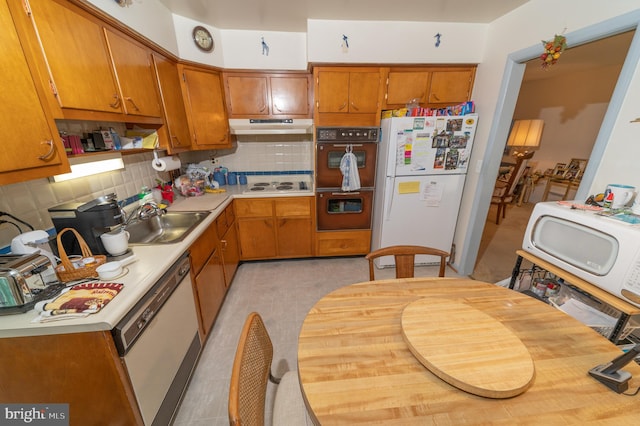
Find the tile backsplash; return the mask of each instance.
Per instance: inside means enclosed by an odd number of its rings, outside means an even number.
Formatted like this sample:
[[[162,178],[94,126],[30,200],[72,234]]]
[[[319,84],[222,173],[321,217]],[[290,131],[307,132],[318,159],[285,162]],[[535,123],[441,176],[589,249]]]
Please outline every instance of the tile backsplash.
[[[150,165],[154,155],[150,152],[123,156],[125,169],[68,181],[55,183],[47,179],[40,179],[8,185],[0,186],[0,212],[6,212],[30,224],[36,229],[50,230],[53,226],[47,209],[58,204],[73,201],[82,202],[89,201],[105,194],[114,193],[122,200],[137,194],[142,186],[154,187],[158,178],[163,181],[169,181],[168,173],[155,171]],[[239,141],[233,150],[205,151],[196,151],[179,154],[184,169],[190,163],[199,163],[210,167],[225,166],[231,171],[280,171],[313,170],[313,140],[292,140],[283,136],[278,140],[263,141],[251,136],[252,139]],[[0,248],[9,246],[13,238],[19,234],[17,228],[9,224],[0,223]],[[14,221],[6,215],[0,216],[0,220]],[[20,225],[23,232],[29,231],[27,227]],[[214,165],[210,159],[216,160]]]

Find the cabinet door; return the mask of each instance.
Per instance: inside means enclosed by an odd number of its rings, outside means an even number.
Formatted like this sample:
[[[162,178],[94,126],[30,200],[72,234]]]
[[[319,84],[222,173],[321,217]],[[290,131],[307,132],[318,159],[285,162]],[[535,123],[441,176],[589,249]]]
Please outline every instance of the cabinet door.
[[[317,73],[316,91],[318,112],[323,113],[345,113],[349,111],[349,90],[350,74],[346,71],[321,71]]]
[[[108,29],[105,29],[105,35],[120,88],[121,100],[125,114],[158,117],[162,116],[151,61],[151,56],[149,50],[135,43],[127,38]]]
[[[184,95],[190,120],[194,143],[191,148],[200,149],[210,149],[231,147],[231,143],[227,118],[224,106],[224,99],[222,91],[221,79],[218,72],[208,71],[182,67]]]
[[[432,74],[429,98],[429,104],[440,104],[453,105],[465,102],[470,100],[472,86],[475,73],[475,69],[453,71],[436,71]]]
[[[26,59],[6,2],[2,1],[0,5],[0,24],[3,28],[0,32],[0,43],[2,50],[0,57],[0,76],[3,82],[3,88],[0,92],[0,134],[5,135],[2,145],[2,154],[0,158],[0,185],[38,178],[69,171],[69,165],[52,118],[48,117],[40,98]]]
[[[278,253],[278,257],[303,257],[312,255],[313,247],[313,232],[314,232],[312,220],[313,197],[296,197],[294,198],[282,198],[274,200],[277,225],[276,233]]]
[[[426,105],[428,98],[428,94],[430,78],[430,73],[427,71],[419,71],[401,72],[389,71],[387,81],[387,89],[385,107],[389,109],[398,108],[403,108],[408,103],[415,99],[422,105]]]
[[[312,255],[312,222],[310,218],[277,218],[277,239],[278,253],[279,257],[303,257]]]
[[[239,264],[239,260],[240,256],[239,251],[239,246],[237,233],[234,222],[228,229],[220,241],[223,262],[225,281],[227,288],[229,287],[232,281]]]
[[[31,16],[38,33],[41,46],[49,69],[51,82],[55,87],[55,95],[61,107],[75,109],[122,113],[122,108],[101,24],[90,16],[64,1],[58,0],[30,0]]]
[[[225,77],[228,98],[227,100],[228,112],[230,116],[249,116],[253,117],[266,116],[270,114],[269,105],[267,81],[267,76],[240,76],[230,75]]]
[[[349,113],[374,113],[378,112],[379,106],[380,72],[351,72],[349,76]]]
[[[310,90],[310,81],[309,76],[293,76],[275,77],[270,77],[272,115],[297,116],[311,116]]]
[[[240,250],[240,255],[242,259],[258,259],[273,258],[277,256],[277,251],[274,226],[274,219],[271,217],[267,218],[257,218],[253,219],[237,218],[238,235]]]
[[[191,139],[188,124],[187,114],[183,100],[180,82],[180,74],[175,63],[157,54],[153,54],[153,59],[155,67],[160,94],[165,116],[165,121],[169,136],[170,152],[181,151],[189,148],[191,144]]]
[[[207,336],[221,307],[226,291],[222,261],[221,257],[218,250],[214,250],[207,262],[195,279],[195,287],[200,315],[199,315],[202,337],[202,341]]]

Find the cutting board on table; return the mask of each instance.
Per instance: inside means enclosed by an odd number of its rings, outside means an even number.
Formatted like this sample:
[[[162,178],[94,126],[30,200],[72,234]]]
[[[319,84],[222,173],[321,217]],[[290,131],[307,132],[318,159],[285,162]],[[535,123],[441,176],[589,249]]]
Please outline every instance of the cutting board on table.
[[[467,304],[446,299],[424,298],[408,304],[404,309],[402,315],[402,326],[403,336],[411,351],[420,362],[434,374],[446,382],[460,389],[473,394],[490,398],[509,398],[520,394],[527,390],[533,382],[535,371],[533,361],[528,350],[517,336],[495,318]]]

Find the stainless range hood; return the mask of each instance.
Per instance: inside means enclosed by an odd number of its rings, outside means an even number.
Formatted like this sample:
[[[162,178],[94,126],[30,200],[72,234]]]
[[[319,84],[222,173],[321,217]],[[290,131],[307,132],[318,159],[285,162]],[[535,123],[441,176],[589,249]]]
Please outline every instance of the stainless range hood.
[[[229,119],[230,130],[232,134],[241,135],[256,135],[279,134],[313,134],[313,119]]]

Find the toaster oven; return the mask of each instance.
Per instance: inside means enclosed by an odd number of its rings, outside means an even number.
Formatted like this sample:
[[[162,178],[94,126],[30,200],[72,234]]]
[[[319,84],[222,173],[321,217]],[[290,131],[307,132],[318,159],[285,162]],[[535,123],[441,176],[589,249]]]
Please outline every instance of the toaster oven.
[[[0,315],[22,313],[32,309],[38,301],[50,299],[60,292],[65,285],[58,281],[54,268],[49,258],[38,253],[23,255],[0,255]]]
[[[529,220],[523,240],[523,249],[528,252],[608,292],[635,305],[640,307],[640,228],[636,225],[591,211],[572,208],[570,203],[543,202],[536,204]]]

